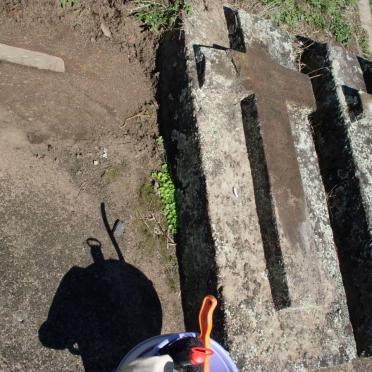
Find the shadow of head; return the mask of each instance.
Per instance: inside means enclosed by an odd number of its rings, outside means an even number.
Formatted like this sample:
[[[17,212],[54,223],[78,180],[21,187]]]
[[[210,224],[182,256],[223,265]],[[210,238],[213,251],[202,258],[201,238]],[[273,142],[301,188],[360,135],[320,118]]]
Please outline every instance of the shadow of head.
[[[39,339],[44,346],[55,349],[68,349],[71,353],[81,355],[86,371],[112,371],[119,363],[122,357],[134,346],[145,339],[160,334],[162,323],[162,312],[160,302],[152,283],[143,273],[133,266],[121,260],[105,260],[102,254],[100,241],[89,238],[87,242],[90,247],[94,263],[85,268],[73,267],[65,274],[58,288],[49,311],[48,318],[41,326],[39,330]]]

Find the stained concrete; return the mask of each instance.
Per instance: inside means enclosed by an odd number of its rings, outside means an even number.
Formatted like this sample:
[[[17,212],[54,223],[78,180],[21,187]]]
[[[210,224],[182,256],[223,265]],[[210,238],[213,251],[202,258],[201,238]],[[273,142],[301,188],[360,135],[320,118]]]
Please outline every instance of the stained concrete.
[[[355,358],[356,349],[327,208],[326,198],[313,141],[309,115],[315,111],[309,79],[295,72],[290,36],[280,32],[269,22],[251,16],[244,12],[205,10],[201,7],[187,20],[176,50],[177,37],[169,39],[161,54],[168,64],[161,66],[162,98],[162,117],[171,134],[169,148],[176,160],[176,177],[179,188],[177,197],[180,208],[180,256],[182,275],[183,302],[188,327],[193,328],[192,318],[196,311],[195,305],[208,291],[216,294],[220,301],[220,312],[217,317],[215,337],[227,346],[240,371],[301,370],[337,365]],[[294,212],[289,216],[282,215],[286,210]],[[286,171],[291,180],[284,179]]]

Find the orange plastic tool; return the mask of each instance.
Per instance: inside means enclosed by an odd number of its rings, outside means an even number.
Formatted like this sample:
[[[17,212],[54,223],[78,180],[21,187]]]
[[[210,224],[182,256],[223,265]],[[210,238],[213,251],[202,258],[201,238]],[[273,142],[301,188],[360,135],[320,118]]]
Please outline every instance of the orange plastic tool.
[[[213,326],[213,313],[217,305],[217,300],[213,295],[209,295],[204,298],[199,314],[200,338],[205,348],[210,349],[210,337]],[[207,355],[204,362],[204,372],[210,372],[210,366],[209,355]]]

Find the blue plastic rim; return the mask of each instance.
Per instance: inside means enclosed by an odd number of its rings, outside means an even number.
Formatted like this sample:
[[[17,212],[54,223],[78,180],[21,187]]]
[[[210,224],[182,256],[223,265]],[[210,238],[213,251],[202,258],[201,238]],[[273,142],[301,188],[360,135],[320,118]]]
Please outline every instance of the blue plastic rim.
[[[156,336],[146,340],[136,346],[123,358],[116,372],[120,371],[121,367],[130,362],[141,357],[148,357],[158,355],[160,349],[173,342],[186,337],[198,337],[198,333],[187,332],[183,333],[178,333]],[[211,347],[214,353],[210,358],[210,372],[238,372],[238,370],[227,351],[219,344],[215,341],[211,339]]]

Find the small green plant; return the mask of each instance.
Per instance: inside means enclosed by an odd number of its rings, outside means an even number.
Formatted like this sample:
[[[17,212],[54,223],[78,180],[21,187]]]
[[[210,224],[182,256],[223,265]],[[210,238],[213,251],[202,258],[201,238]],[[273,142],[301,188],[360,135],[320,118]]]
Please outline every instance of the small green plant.
[[[159,191],[161,202],[162,200],[164,214],[166,219],[168,231],[173,235],[177,232],[178,221],[177,220],[176,200],[175,193],[176,192],[175,185],[172,178],[168,164],[163,164],[160,171],[154,172],[152,173],[152,177],[158,182],[159,186]]]
[[[133,13],[137,19],[138,19],[149,29],[154,32],[158,32],[162,29],[172,29],[176,24],[177,20],[182,12],[188,15],[191,11],[191,6],[185,1],[176,0],[170,3],[166,4],[162,0],[157,1],[153,0],[135,0],[135,4],[138,6]]]
[[[64,8],[68,6],[72,6],[71,7],[77,4],[78,4],[79,0],[60,0],[60,4],[62,8]]]

